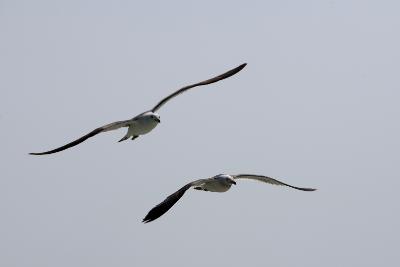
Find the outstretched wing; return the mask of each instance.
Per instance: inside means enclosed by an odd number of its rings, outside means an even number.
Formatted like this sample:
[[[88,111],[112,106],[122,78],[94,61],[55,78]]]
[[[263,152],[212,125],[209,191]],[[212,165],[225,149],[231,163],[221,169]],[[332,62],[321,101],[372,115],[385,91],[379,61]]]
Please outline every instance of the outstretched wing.
[[[156,112],[159,109],[167,102],[174,97],[194,87],[205,85],[209,84],[214,83],[227,78],[235,74],[244,68],[247,64],[245,63],[239,66],[220,75],[210,79],[197,83],[186,86],[180,89],[168,96],[163,99],[154,107],[153,106],[152,112]]]
[[[293,186],[282,182],[270,177],[258,175],[248,174],[241,174],[237,175],[233,175],[233,178],[236,179],[251,179],[267,183],[277,185],[281,185],[290,187],[298,190],[307,191],[314,191],[317,189],[309,188],[305,188]]]
[[[132,120],[127,120],[125,121],[119,121],[108,124],[98,128],[83,136],[78,139],[60,147],[55,149],[44,152],[34,153],[28,153],[31,155],[42,155],[56,153],[77,145],[83,142],[89,138],[94,136],[102,132],[104,132],[118,129],[122,127],[127,127],[131,121]]]
[[[145,217],[142,222],[147,223],[152,221],[158,218],[167,212],[184,194],[187,190],[193,186],[196,186],[201,184],[207,179],[201,179],[197,180],[187,184],[174,193],[170,195],[162,202],[149,211],[147,215]]]

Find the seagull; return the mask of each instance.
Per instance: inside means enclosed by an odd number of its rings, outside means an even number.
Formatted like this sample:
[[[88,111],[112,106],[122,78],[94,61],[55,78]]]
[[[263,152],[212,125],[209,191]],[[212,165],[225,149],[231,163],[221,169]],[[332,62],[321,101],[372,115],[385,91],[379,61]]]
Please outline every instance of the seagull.
[[[157,111],[166,103],[173,98],[181,94],[194,87],[206,85],[220,81],[234,75],[243,69],[248,63],[244,63],[239,66],[213,78],[183,87],[159,101],[151,110],[142,113],[129,120],[117,121],[97,128],[76,140],[55,149],[43,152],[35,153],[28,153],[31,155],[41,155],[57,153],[77,145],[94,136],[100,133],[115,130],[124,127],[128,127],[127,133],[119,142],[129,139],[133,140],[140,136],[148,133],[154,129],[160,122],[160,117]]]
[[[317,189],[309,188],[305,188],[293,186],[282,182],[270,177],[260,175],[248,174],[229,175],[227,174],[220,174],[210,178],[196,180],[189,183],[184,186],[174,193],[169,196],[162,202],[149,211],[145,217],[142,222],[147,223],[152,221],[158,218],[168,211],[184,194],[188,189],[192,188],[198,190],[214,192],[225,192],[229,190],[232,184],[236,185],[236,179],[250,179],[259,181],[275,185],[280,185],[290,187],[298,190],[307,191],[314,191]]]

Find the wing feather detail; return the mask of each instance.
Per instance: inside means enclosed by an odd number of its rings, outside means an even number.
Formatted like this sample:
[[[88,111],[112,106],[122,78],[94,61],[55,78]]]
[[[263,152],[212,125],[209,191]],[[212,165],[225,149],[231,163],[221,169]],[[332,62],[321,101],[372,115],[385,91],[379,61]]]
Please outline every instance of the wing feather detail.
[[[176,96],[192,88],[199,86],[211,84],[227,78],[232,76],[242,70],[247,64],[248,63],[244,63],[237,67],[222,74],[210,79],[200,82],[186,86],[180,89],[169,95],[160,101],[160,102],[150,111],[155,112],[159,109],[167,102]]]
[[[293,186],[285,183],[273,178],[265,176],[260,175],[246,174],[241,174],[237,175],[233,175],[234,179],[250,179],[259,181],[270,184],[277,185],[287,186],[298,190],[307,191],[314,191],[317,189],[310,188],[306,188]]]
[[[131,121],[132,120],[127,120],[123,121],[119,121],[111,123],[95,129],[87,134],[67,144],[52,150],[47,151],[43,152],[38,152],[28,153],[31,155],[43,155],[56,153],[67,149],[77,145],[94,136],[102,132],[105,132],[118,129],[122,127],[127,127]]]
[[[196,186],[204,182],[207,179],[200,179],[195,181],[194,181],[187,184],[181,188],[177,191],[170,195],[163,201],[150,210],[143,220],[142,222],[147,223],[152,221],[160,217],[168,211],[172,206],[176,204],[179,199],[184,195],[187,190],[193,186]]]

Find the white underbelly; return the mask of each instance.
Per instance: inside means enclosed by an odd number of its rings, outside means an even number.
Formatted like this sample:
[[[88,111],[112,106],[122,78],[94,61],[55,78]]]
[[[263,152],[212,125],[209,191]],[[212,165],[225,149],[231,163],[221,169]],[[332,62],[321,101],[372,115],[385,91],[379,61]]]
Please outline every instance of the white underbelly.
[[[212,181],[205,183],[205,184],[201,186],[208,191],[213,192],[225,192],[229,190],[231,186],[220,182],[216,180],[217,181]]]
[[[132,135],[143,135],[148,133],[155,128],[158,124],[156,121],[150,120],[148,121],[139,121],[135,124],[130,127],[129,130],[130,131]]]

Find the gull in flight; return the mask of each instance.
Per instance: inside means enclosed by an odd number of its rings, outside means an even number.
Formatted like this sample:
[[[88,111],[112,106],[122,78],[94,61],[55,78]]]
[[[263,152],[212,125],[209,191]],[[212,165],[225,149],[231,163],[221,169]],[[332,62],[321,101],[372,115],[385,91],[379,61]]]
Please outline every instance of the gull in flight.
[[[143,220],[144,224],[150,222],[158,218],[168,211],[184,194],[188,189],[192,187],[197,190],[200,190],[214,192],[225,192],[229,190],[232,184],[236,184],[236,179],[251,179],[271,184],[278,185],[287,186],[298,190],[307,191],[314,191],[317,189],[307,188],[303,188],[290,185],[282,182],[270,177],[260,175],[248,174],[230,175],[224,174],[220,174],[210,178],[196,180],[189,183],[184,186],[174,193],[169,196],[162,202],[149,211]]]
[[[163,105],[176,96],[183,93],[192,88],[209,84],[214,83],[232,76],[242,70],[247,64],[245,63],[222,74],[210,79],[183,87],[164,98],[159,102],[150,110],[142,113],[131,119],[127,120],[114,122],[97,128],[76,140],[55,149],[44,152],[34,153],[28,153],[32,155],[42,155],[56,153],[77,145],[94,136],[100,133],[118,129],[122,127],[128,127],[127,133],[119,142],[129,139],[133,140],[140,136],[148,133],[156,127],[160,122],[160,117],[158,113],[156,113]]]

